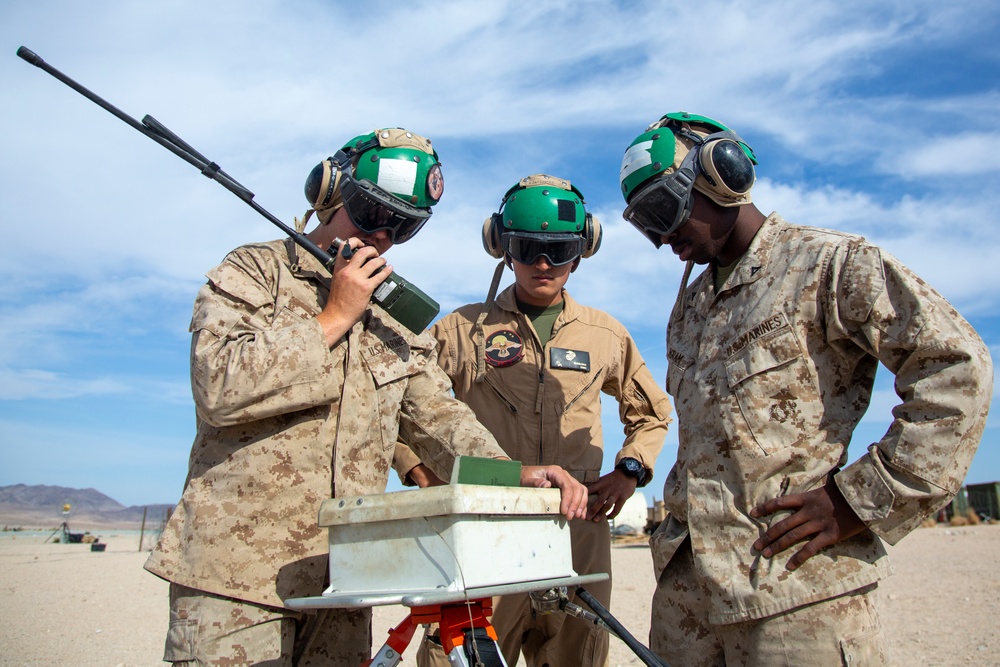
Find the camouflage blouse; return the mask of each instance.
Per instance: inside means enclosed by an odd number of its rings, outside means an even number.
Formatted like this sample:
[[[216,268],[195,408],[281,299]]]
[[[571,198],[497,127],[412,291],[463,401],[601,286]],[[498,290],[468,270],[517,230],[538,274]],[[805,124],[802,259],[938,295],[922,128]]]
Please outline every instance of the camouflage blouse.
[[[894,258],[857,236],[789,224],[772,213],[717,294],[708,270],[686,289],[667,326],[668,388],[678,417],[679,457],[665,482],[664,499],[670,515],[651,540],[658,574],[689,534],[696,568],[712,594],[713,624],[759,618],[865,586],[890,573],[881,539],[893,544],[948,502],[962,484],[981,437],[992,392],[992,366],[989,352],[975,331],[942,296]],[[839,489],[870,530],[821,552],[792,573],[784,567],[794,549],[765,560],[751,551],[752,542],[787,513],[756,519],[748,515],[753,506],[781,494],[801,493],[824,485],[832,474]],[[895,375],[895,389],[902,402],[893,409],[889,431],[859,459],[848,465],[847,450],[853,432],[869,405],[876,369],[880,362]]]
[[[188,476],[181,499],[145,568],[169,581],[207,592],[280,607],[284,598],[321,594],[326,576],[328,544],[326,530],[316,525],[320,503],[328,497],[384,492],[397,435],[402,434],[440,476],[447,477],[456,455],[504,456],[492,436],[478,423],[470,409],[450,395],[450,383],[436,362],[436,343],[429,334],[414,335],[374,305],[334,347],[328,347],[316,318],[328,297],[329,275],[312,256],[297,250],[288,240],[239,247],[210,273],[196,300],[192,322],[191,377],[197,416],[197,432],[190,455]]]

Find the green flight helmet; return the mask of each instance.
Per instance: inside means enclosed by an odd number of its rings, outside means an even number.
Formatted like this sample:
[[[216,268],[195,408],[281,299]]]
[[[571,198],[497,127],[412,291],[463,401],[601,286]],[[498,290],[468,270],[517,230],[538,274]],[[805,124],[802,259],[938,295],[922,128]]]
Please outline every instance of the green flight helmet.
[[[502,232],[515,231],[541,233],[555,233],[566,232],[581,235],[585,232],[587,213],[584,206],[584,199],[580,191],[567,180],[541,174],[525,177],[505,193],[501,207]]]
[[[401,128],[386,128],[356,137],[344,145],[340,150],[352,159],[353,167],[352,177],[356,180],[366,180],[381,189],[392,194],[411,206],[428,208],[438,203],[443,193],[444,184],[439,159],[429,139]]]
[[[550,252],[549,259],[556,266],[576,258],[592,256],[600,246],[601,236],[600,224],[586,209],[582,193],[568,180],[544,174],[535,174],[522,179],[505,193],[499,211],[486,220],[483,232],[484,247],[491,256],[499,258],[512,253],[516,259],[530,263],[529,258],[515,251],[520,248],[526,251],[547,245]]]
[[[683,161],[694,145],[700,145],[707,138],[729,139],[733,144],[724,142],[719,146],[717,164],[710,162],[714,152],[701,150],[702,157],[697,170],[693,187],[721,205],[730,206],[749,203],[749,191],[754,181],[753,166],[758,162],[751,148],[733,131],[721,123],[705,116],[682,112],[665,114],[631,142],[624,155],[620,172],[621,191],[627,203],[631,202],[635,193],[658,176],[672,173],[681,167]]]
[[[367,234],[386,229],[394,243],[402,243],[413,237],[432,215],[431,207],[439,201],[443,193],[444,183],[439,161],[430,140],[401,128],[386,128],[355,137],[333,155],[314,167],[307,178],[304,189],[306,198],[325,224],[342,205],[355,225]],[[296,221],[297,227],[304,226],[309,216],[308,212],[302,222]]]

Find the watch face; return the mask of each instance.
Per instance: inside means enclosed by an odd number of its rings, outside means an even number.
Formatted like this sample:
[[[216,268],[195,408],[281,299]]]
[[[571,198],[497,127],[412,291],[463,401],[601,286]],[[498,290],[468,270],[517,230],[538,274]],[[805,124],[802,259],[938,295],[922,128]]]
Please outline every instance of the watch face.
[[[635,459],[627,458],[620,461],[620,466],[628,473],[634,476],[638,475],[643,468],[642,464]]]
[[[623,471],[627,475],[636,479],[638,484],[641,486],[646,477],[646,473],[645,468],[641,462],[636,459],[630,458],[625,458],[620,461],[617,467]]]

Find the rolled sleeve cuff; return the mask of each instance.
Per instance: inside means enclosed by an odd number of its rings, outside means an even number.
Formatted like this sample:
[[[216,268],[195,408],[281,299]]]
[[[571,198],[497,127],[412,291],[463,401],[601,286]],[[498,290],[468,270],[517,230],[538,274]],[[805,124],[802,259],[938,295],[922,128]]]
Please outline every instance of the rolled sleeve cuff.
[[[404,445],[397,443],[392,463],[392,467],[399,477],[401,482],[405,486],[417,486],[408,476],[408,473],[414,468],[421,463],[421,460],[414,452]]]
[[[887,518],[893,508],[895,497],[892,489],[880,473],[873,460],[878,454],[877,445],[870,445],[867,455],[840,471],[834,476],[834,480],[843,496],[860,519],[866,523],[872,531],[879,535],[878,523]]]

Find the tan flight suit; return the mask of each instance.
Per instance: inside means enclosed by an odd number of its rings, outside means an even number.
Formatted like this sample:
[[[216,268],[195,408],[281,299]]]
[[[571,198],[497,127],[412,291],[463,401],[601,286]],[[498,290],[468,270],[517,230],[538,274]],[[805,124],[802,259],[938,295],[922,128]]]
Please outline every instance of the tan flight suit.
[[[484,322],[485,339],[495,343],[487,348],[487,365],[482,383],[475,383],[477,357],[473,327],[483,304],[465,305],[433,325],[432,332],[439,344],[438,362],[453,382],[456,397],[469,405],[511,458],[528,465],[558,464],[583,483],[594,483],[601,475],[603,448],[600,397],[602,392],[616,398],[626,437],[615,461],[628,456],[643,462],[649,479],[667,431],[670,408],[667,396],[654,380],[626,329],[607,313],[580,305],[563,290],[564,306],[553,327],[551,338],[543,350],[529,319],[517,310],[513,285],[500,293]],[[584,620],[560,612],[533,618],[527,595],[503,596],[496,608],[492,621],[500,636],[501,648],[509,665],[514,665],[522,649],[529,667],[545,665],[605,665],[608,647],[607,633]],[[574,567],[578,574],[611,573],[610,536],[607,522],[575,520],[570,524]],[[413,453],[400,446],[394,466],[403,475],[420,461]],[[553,368],[552,355],[579,360],[581,351],[589,354],[589,363],[575,368]],[[611,581],[584,586],[606,607],[610,607]]]
[[[782,617],[785,612],[868,589],[891,572],[882,541],[894,544],[947,503],[960,488],[981,437],[992,392],[992,366],[989,352],[976,332],[945,299],[893,257],[856,236],[788,224],[772,213],[717,295],[709,269],[686,289],[668,324],[668,390],[678,414],[679,456],[663,487],[668,517],[650,539],[659,586],[652,610],[651,645],[669,664],[708,665],[723,663],[687,638],[721,638],[711,650],[718,651],[730,631],[744,632],[748,622]],[[751,508],[778,495],[803,493],[826,484],[830,476],[869,530],[818,553],[793,572],[784,567],[796,548],[766,559],[753,552],[750,545],[788,512],[758,519],[748,516]],[[780,648],[789,664],[872,664],[878,660],[880,634],[872,621],[855,624],[861,636],[843,636],[826,643],[806,637]],[[854,430],[868,406],[879,361],[893,373],[901,403],[893,409],[891,427],[862,457],[848,466],[847,449]],[[700,615],[683,611],[682,598],[700,609]],[[745,664],[726,651],[726,664]],[[759,655],[778,648],[761,642]],[[857,605],[840,605],[849,617]],[[828,624],[842,620],[827,614]]]
[[[504,456],[491,435],[478,423],[469,408],[449,395],[449,380],[436,363],[436,341],[428,334],[414,335],[373,305],[347,335],[330,348],[316,319],[328,298],[329,273],[312,257],[287,240],[242,246],[211,271],[196,300],[192,322],[191,376],[198,425],[182,497],[145,569],[181,587],[266,607],[266,613],[299,619],[303,615],[283,609],[284,599],[321,594],[327,577],[328,531],[316,525],[320,503],[330,497],[383,492],[397,436],[404,436],[437,474],[447,476],[456,455]],[[344,654],[344,664],[358,664],[353,655],[370,651],[370,626],[359,632],[357,619],[347,615],[341,636],[326,637],[326,654]],[[195,642],[192,620],[174,617],[165,660],[192,660],[186,647]]]

